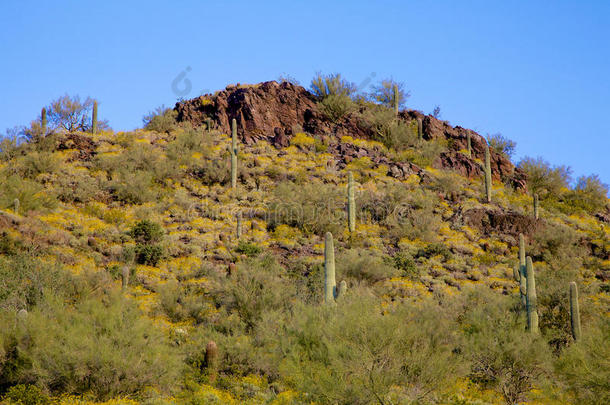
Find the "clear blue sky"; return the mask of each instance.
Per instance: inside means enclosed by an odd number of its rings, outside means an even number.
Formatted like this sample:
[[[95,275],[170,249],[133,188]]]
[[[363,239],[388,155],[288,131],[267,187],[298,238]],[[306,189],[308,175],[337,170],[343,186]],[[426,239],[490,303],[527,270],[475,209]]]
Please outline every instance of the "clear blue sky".
[[[406,83],[412,94],[408,106],[429,113],[438,103],[444,118],[452,123],[477,130],[483,134],[500,132],[518,143],[516,160],[525,155],[542,156],[553,164],[569,164],[576,175],[597,173],[610,184],[610,23],[610,2],[606,1],[334,1],[268,1],[263,4],[251,1],[68,1],[38,2],[3,0],[0,5],[0,130],[32,121],[43,106],[64,93],[98,98],[101,114],[116,131],[140,127],[142,115],[160,105],[173,106],[178,96],[172,89],[172,81],[183,71],[193,88],[184,98],[194,97],[206,90],[216,90],[234,82],[251,83],[274,79],[285,72],[307,86],[316,71],[339,73],[359,84],[373,73],[377,79],[391,76]],[[175,88],[184,90],[185,81]]]

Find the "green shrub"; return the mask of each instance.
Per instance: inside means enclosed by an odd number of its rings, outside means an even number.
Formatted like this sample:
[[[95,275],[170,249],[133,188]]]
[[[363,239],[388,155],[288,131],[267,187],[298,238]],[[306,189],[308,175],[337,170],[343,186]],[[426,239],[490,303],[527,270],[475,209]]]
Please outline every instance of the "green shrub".
[[[163,247],[159,245],[149,245],[137,244],[135,251],[135,259],[138,264],[140,264],[152,266],[156,266],[163,257],[164,253]]]
[[[2,193],[0,193],[0,208],[5,209],[13,207],[15,199],[19,199],[20,205],[20,212],[21,214],[36,210],[53,209],[57,204],[57,200],[52,196],[47,193],[43,186],[38,183],[24,179],[16,175],[11,175],[7,177],[0,177],[0,189],[2,189]]]
[[[525,157],[518,163],[518,167],[527,174],[527,179],[528,188],[532,194],[539,194],[540,198],[553,197],[557,197],[561,194],[561,189],[569,186],[571,171],[570,167],[562,166],[552,166],[540,157],[537,158]]]
[[[344,228],[346,214],[343,209],[345,202],[345,194],[344,190],[333,185],[308,183],[303,185],[297,185],[293,183],[283,182],[276,187],[273,194],[273,199],[269,205],[268,218],[269,227],[273,229],[280,224],[284,224],[296,227],[308,234],[315,234],[322,235],[326,232],[337,234]]]
[[[590,213],[591,214],[602,211],[609,206],[608,193],[608,185],[604,184],[597,175],[592,175],[590,176],[583,176],[579,177],[575,186],[565,197],[565,203],[574,209]]]
[[[411,279],[414,279],[418,277],[420,273],[420,270],[413,259],[411,255],[406,252],[402,251],[398,251],[394,256],[384,258],[387,263],[393,266],[398,270],[402,272],[402,275],[407,277]]]
[[[9,388],[3,398],[9,405],[13,404],[16,405],[44,405],[51,404],[51,400],[37,387],[32,385],[18,384]]]
[[[378,85],[374,86],[370,96],[371,99],[389,108],[394,108],[394,87],[396,86],[398,93],[398,103],[399,107],[404,107],[407,98],[410,97],[410,92],[406,91],[404,83],[396,81],[392,79],[386,79],[381,81]]]
[[[320,100],[322,100],[329,96],[349,96],[353,94],[356,89],[354,84],[343,79],[339,73],[324,75],[318,72],[312,80],[311,85],[311,92]]]
[[[79,96],[69,96],[67,94],[55,100],[46,108],[48,125],[49,129],[71,132],[78,132],[76,131],[89,132],[91,129],[91,117],[94,100],[88,97],[82,103]],[[98,131],[109,128],[107,121],[98,120],[97,125]]]
[[[346,300],[335,306],[297,306],[294,315],[286,328],[285,359],[282,365],[282,373],[296,390],[308,394],[301,399],[318,403],[365,404],[374,403],[416,403],[438,400],[436,396],[461,375],[462,365],[456,350],[457,344],[451,332],[451,323],[443,312],[427,305],[417,308],[413,306],[403,306],[397,311],[381,311],[380,302],[364,291],[359,291]]]
[[[291,305],[291,299],[294,295],[294,287],[290,281],[284,269],[270,256],[263,257],[246,261],[237,265],[236,274],[231,276],[232,282],[219,282],[213,295],[218,304],[224,306],[228,312],[235,311],[247,329],[251,330],[262,319],[263,313],[278,310],[287,310]]]
[[[498,153],[504,155],[510,159],[513,155],[515,151],[517,143],[505,137],[502,134],[498,133],[497,134],[489,135],[487,136],[487,140],[490,147],[492,149]]]
[[[192,168],[190,174],[205,185],[210,186],[216,184],[226,184],[230,177],[230,165],[222,159],[205,159]]]
[[[397,269],[388,264],[381,256],[375,255],[368,251],[363,249],[351,249],[341,252],[337,257],[336,265],[339,280],[345,277],[352,278],[356,280],[362,280],[373,283],[398,275]]]
[[[543,383],[550,371],[551,354],[544,340],[538,335],[525,333],[524,317],[517,317],[512,310],[515,306],[514,297],[509,298],[498,295],[485,289],[480,288],[465,293],[461,299],[465,304],[465,310],[460,317],[467,342],[465,353],[471,361],[470,379],[485,389],[493,388],[503,396],[507,404],[514,404],[524,401],[531,390]]]
[[[240,241],[236,249],[236,253],[244,254],[249,257],[254,257],[258,255],[262,252],[262,248],[253,243],[251,243],[241,240],[243,241]]]
[[[144,128],[148,130],[155,131],[161,133],[165,133],[169,134],[172,130],[176,128],[177,124],[176,117],[177,119],[177,113],[175,110],[162,106],[157,108],[153,111],[143,117]]]
[[[55,266],[49,264],[45,264],[39,260],[24,253],[18,253],[11,256],[0,256],[0,278],[2,281],[0,284],[0,308],[3,309],[17,311],[21,309],[28,309],[38,304],[43,296],[45,289],[55,290],[64,288],[67,282],[65,275]]]
[[[19,327],[3,328],[0,332],[0,341],[7,356],[1,359],[1,383],[18,384],[28,381],[54,393],[67,393],[90,394],[96,399],[103,400],[120,395],[132,395],[148,387],[168,390],[175,382],[180,369],[177,355],[166,345],[163,335],[139,311],[136,305],[123,298],[120,294],[111,293],[102,300],[98,298],[88,298],[72,307],[62,299],[50,296],[45,299],[44,304],[34,309],[21,321]],[[3,325],[15,325],[14,314],[3,312],[0,316]]]
[[[140,204],[155,200],[158,196],[158,192],[153,181],[153,176],[150,172],[142,171],[135,171],[131,172],[127,170],[122,170],[113,176],[113,180],[108,183],[109,187],[109,191],[114,197],[118,201],[128,204]]]
[[[349,113],[355,111],[356,107],[353,101],[349,96],[345,95],[337,95],[333,94],[327,96],[318,103],[320,110],[325,114],[327,118],[336,123]]]
[[[134,225],[131,229],[129,233],[132,238],[136,241],[136,243],[144,244],[160,242],[163,239],[164,231],[160,224],[154,222],[149,220],[141,220]]]
[[[561,379],[567,386],[572,395],[577,399],[577,403],[599,405],[610,403],[610,345],[608,345],[608,336],[610,336],[610,321],[606,316],[601,316],[596,323],[589,326],[583,336],[583,340],[567,348],[561,355],[556,363],[556,371]]]
[[[51,174],[58,171],[61,163],[59,157],[51,152],[40,152],[32,151],[19,159],[17,165],[18,172],[24,177],[28,179],[36,179],[37,176],[41,174]]]

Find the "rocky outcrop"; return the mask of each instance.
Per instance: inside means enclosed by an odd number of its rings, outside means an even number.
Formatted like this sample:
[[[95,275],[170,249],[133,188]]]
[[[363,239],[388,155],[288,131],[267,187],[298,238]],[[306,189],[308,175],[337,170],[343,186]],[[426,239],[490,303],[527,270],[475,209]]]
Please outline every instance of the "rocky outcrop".
[[[485,208],[473,208],[466,210],[458,209],[451,220],[455,226],[460,226],[465,225],[477,229],[487,236],[494,234],[509,235],[516,239],[520,233],[529,236],[533,235],[542,223],[531,216],[521,214],[514,211],[507,211],[496,208]]]
[[[387,175],[399,179],[404,179],[414,174],[420,177],[422,182],[428,180],[428,176],[423,169],[410,162],[396,162],[389,159],[378,151],[365,148],[364,147],[346,143],[336,142],[329,147],[329,153],[338,157],[337,169],[343,169],[350,162],[354,159],[359,158],[366,157],[370,159],[375,168],[384,165],[388,168]]]
[[[175,107],[178,121],[187,121],[197,126],[211,119],[215,128],[225,133],[230,133],[230,121],[235,118],[238,124],[238,134],[244,144],[250,144],[262,139],[269,141],[278,148],[288,146],[292,135],[298,131],[303,131],[320,136],[324,135],[336,138],[346,135],[356,138],[373,138],[374,134],[365,126],[357,113],[349,114],[337,122],[329,121],[319,109],[314,96],[303,87],[287,82],[270,81],[248,86],[233,85],[216,93],[177,103]],[[449,150],[442,153],[435,163],[438,168],[454,170],[467,177],[472,178],[483,176],[480,163],[484,158],[486,140],[474,131],[460,127],[454,127],[446,122],[413,110],[399,112],[399,118],[406,120],[422,119],[423,138],[427,140],[442,138],[447,139]],[[515,167],[505,155],[492,151],[491,156],[492,174],[495,180],[510,184],[517,189],[526,190],[525,174]],[[418,172],[409,162],[399,164],[394,161],[391,171],[396,176],[400,170],[406,176],[413,171]],[[467,134],[471,135],[472,158],[458,152],[467,148]]]

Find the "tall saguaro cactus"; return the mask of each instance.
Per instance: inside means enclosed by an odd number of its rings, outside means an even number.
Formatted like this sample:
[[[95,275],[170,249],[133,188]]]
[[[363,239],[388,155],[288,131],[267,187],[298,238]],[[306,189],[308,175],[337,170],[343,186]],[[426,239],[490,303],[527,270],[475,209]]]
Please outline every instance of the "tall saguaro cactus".
[[[538,194],[534,194],[533,199],[533,204],[534,216],[537,221],[539,218],[539,198]]]
[[[489,204],[491,201],[492,184],[491,171],[490,154],[489,145],[486,145],[485,152],[485,160],[484,167],[485,181],[486,199]]]
[[[394,84],[393,87],[393,99],[395,115],[398,116],[399,108],[399,93],[397,84]]]
[[[347,187],[348,195],[348,227],[350,232],[355,232],[356,222],[356,216],[354,184],[353,174],[350,170],[348,173],[348,189]]]
[[[324,268],[325,272],[324,295],[324,300],[326,304],[334,302],[335,297],[336,293],[335,266],[334,246],[332,233],[327,232],[325,236],[325,244],[324,255],[325,263]]]
[[[423,139],[423,123],[422,119],[418,117],[416,121],[417,121],[417,133],[418,141],[422,141]]]
[[[242,235],[242,218],[241,213],[238,213],[236,216],[236,235],[237,239],[240,239]]]
[[[98,106],[97,101],[95,101],[93,102],[92,121],[91,130],[93,134],[97,133],[97,124]]]
[[[20,202],[18,198],[16,198],[13,203],[14,213],[17,214],[19,213]]]
[[[531,257],[527,256],[526,261],[526,299],[527,321],[527,326],[530,333],[538,333],[538,323],[537,302],[535,282],[535,276]]]
[[[47,126],[47,117],[46,108],[42,108],[41,113],[41,127],[43,137],[45,134],[46,136]]]
[[[523,234],[519,234],[519,273],[520,279],[519,277],[520,288],[519,286],[521,300],[524,307],[526,307],[526,299],[527,287],[526,282],[527,284],[526,260],[525,243]]]
[[[129,283],[129,280],[130,270],[128,266],[124,266],[122,269],[121,275],[122,277],[122,289],[124,292],[127,288]]]
[[[472,157],[472,147],[471,136],[470,132],[467,132],[467,146],[468,156],[471,157]]]
[[[570,305],[571,327],[572,335],[575,341],[581,340],[582,331],[581,330],[580,315],[578,297],[578,290],[577,286],[575,282],[570,282]]]
[[[232,134],[231,157],[231,187],[235,190],[237,183],[237,125],[236,120],[234,117],[232,120]]]
[[[212,123],[210,122],[212,122],[210,118],[207,118],[206,121],[206,126],[208,134],[210,131],[211,133],[212,127]]]

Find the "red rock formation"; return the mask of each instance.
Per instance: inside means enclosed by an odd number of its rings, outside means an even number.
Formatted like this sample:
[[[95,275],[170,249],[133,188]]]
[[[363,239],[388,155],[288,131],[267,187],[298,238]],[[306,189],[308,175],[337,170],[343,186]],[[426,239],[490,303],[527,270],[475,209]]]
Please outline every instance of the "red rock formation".
[[[177,103],[175,107],[178,121],[188,121],[197,126],[203,124],[208,117],[214,121],[214,127],[225,133],[230,133],[230,121],[235,118],[238,124],[238,134],[243,143],[250,144],[261,139],[268,140],[277,147],[288,147],[290,138],[296,131],[305,131],[315,135],[331,135],[336,140],[345,134],[357,138],[373,138],[373,133],[363,125],[357,113],[349,114],[337,123],[329,121],[318,108],[315,97],[303,87],[286,82],[280,83],[271,81],[249,86],[230,86],[216,93]],[[449,151],[443,152],[435,164],[438,168],[455,170],[466,177],[472,178],[482,176],[482,171],[479,163],[475,159],[483,160],[487,141],[474,131],[459,127],[454,127],[445,122],[412,110],[400,112],[399,117],[405,120],[422,119],[423,125],[423,137],[427,140],[441,138],[448,139]],[[506,156],[492,151],[491,156],[492,175],[496,181],[502,181],[522,190],[526,189],[524,173],[515,168]],[[391,176],[402,177],[412,173],[424,172],[409,162],[373,162],[377,164],[389,164]],[[472,158],[457,152],[467,148],[467,133],[471,134]],[[370,156],[371,151],[357,151],[364,156]],[[342,153],[347,151],[335,148],[334,152]]]

